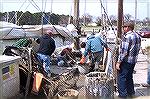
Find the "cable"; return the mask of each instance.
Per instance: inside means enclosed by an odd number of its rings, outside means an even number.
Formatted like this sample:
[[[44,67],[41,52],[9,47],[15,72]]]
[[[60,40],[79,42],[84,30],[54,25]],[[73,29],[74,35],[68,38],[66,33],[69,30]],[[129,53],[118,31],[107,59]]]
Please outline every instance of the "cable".
[[[39,6],[33,1],[35,0],[29,0],[29,1],[35,8],[41,12],[43,11],[39,8]],[[50,21],[49,20],[45,18],[47,22],[51,25],[52,25]],[[45,14],[44,12],[42,15],[42,18]]]
[[[45,12],[46,6],[46,4],[47,0],[45,0],[44,12]]]
[[[17,22],[18,23],[20,19],[23,15],[25,13],[22,13],[18,19]],[[26,10],[29,6],[31,4],[27,4],[29,5],[24,9]]]
[[[70,24],[71,20],[71,16],[72,10],[72,6],[71,4],[71,8],[68,21],[68,24]],[[73,2],[72,3],[73,5]]]
[[[103,9],[106,16],[111,27],[112,29],[112,25],[113,26],[111,22],[105,9],[103,5],[101,0],[100,0],[101,6]],[[117,34],[116,36],[114,29],[113,32],[115,36],[116,40],[115,45],[117,46],[118,39]]]
[[[3,39],[11,33],[11,31],[16,27],[12,27],[10,31],[3,37]],[[26,2],[28,0],[25,0],[20,7],[18,11],[20,11],[23,6]],[[16,16],[17,13],[15,13],[15,15],[11,18],[10,22],[12,22],[12,21]],[[19,17],[18,21],[17,19],[16,22],[18,22],[21,17],[23,14]],[[27,8],[29,5],[26,7]],[[22,30],[22,27],[21,28]]]
[[[25,0],[20,7],[18,11],[20,11],[23,6],[27,0]],[[10,21],[11,23],[12,21],[15,17],[15,14]]]

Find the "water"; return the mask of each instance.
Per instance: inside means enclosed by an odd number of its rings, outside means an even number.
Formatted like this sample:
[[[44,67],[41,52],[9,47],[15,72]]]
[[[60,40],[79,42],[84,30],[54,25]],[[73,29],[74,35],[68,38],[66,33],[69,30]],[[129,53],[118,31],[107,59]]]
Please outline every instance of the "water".
[[[4,50],[6,46],[11,46],[12,44],[16,42],[16,40],[0,40],[0,55],[2,55],[2,53]]]

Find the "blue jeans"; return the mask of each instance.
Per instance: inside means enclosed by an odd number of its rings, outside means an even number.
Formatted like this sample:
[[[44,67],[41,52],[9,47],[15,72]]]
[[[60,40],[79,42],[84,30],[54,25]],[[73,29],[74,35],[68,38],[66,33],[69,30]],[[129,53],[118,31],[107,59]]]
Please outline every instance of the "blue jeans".
[[[150,84],[150,63],[148,63],[148,70],[147,79],[147,83]]]
[[[45,55],[40,53],[37,53],[38,58],[43,64],[44,71],[48,74],[49,72],[50,74],[50,70],[51,60],[49,55]]]
[[[118,72],[118,83],[117,81],[118,85],[118,90],[120,98],[121,97],[125,97],[130,96],[135,94],[134,88],[133,77],[133,72],[135,65],[136,64],[131,64],[126,62],[122,62],[120,65],[120,70]]]

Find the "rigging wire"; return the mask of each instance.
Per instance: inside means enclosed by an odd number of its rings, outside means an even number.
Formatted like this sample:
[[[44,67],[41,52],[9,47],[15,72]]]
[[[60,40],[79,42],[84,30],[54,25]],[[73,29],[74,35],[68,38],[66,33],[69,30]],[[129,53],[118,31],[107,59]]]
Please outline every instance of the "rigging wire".
[[[41,19],[42,27],[42,36],[43,34],[43,18],[47,19],[43,16],[45,16],[45,12],[44,14],[46,7],[46,2],[48,1],[45,1],[45,6],[43,3],[44,1],[42,0],[42,20]],[[44,5],[44,9],[43,6],[43,4]]]
[[[41,19],[42,29],[41,33],[43,36],[43,16],[44,18],[43,11],[43,0],[42,1],[42,14]]]
[[[35,0],[29,0],[29,1],[38,11],[42,12],[42,11],[39,7],[34,1]]]
[[[30,3],[38,10],[42,12],[44,11],[45,11],[46,7],[46,2],[47,0],[45,2],[44,10],[43,8],[42,11],[41,10],[38,5],[33,1],[35,0],[28,0],[30,2],[26,8],[27,9],[30,4]],[[6,34],[3,38],[4,38],[15,28],[13,28],[9,31],[10,32]],[[66,35],[71,38],[73,37],[68,34],[63,30]],[[20,10],[23,5],[24,5],[27,0],[26,0],[25,1],[21,6],[19,9]],[[18,22],[22,16],[23,14],[23,12],[17,21]],[[50,20],[45,19],[49,22],[47,23],[50,23],[51,26],[52,24],[48,21]],[[60,32],[56,30],[56,28],[54,27],[57,32],[60,34]],[[42,18],[45,14],[44,12],[42,15]],[[15,18],[15,17],[16,16],[12,17]],[[21,28],[22,28],[22,27],[21,26]],[[71,35],[72,35],[72,34],[71,33]],[[74,39],[73,38],[73,40],[74,40]]]
[[[7,37],[15,27],[12,27],[8,33],[4,36],[3,37],[4,40],[6,36]],[[20,11],[23,6],[26,2],[28,0],[25,0],[20,7],[18,11]],[[15,15],[11,18],[10,23],[11,23],[16,16],[17,13],[15,11]],[[21,15],[18,20],[15,21],[18,23],[18,21],[21,17],[23,15]],[[24,33],[26,34],[25,31]],[[21,26],[21,28],[22,28],[22,27]]]
[[[35,7],[40,11],[42,12],[39,7],[34,1],[35,0],[29,0],[34,7]],[[49,24],[52,25],[49,20],[46,19],[46,22],[47,20]],[[72,37],[65,32],[65,34],[69,36],[71,39]],[[44,13],[43,13],[42,17],[46,14]],[[60,34],[58,30],[57,32]],[[52,0],[52,1],[53,1],[54,0]],[[32,1],[33,2],[31,2],[31,1]],[[56,31],[56,28],[55,29]],[[73,40],[74,40],[74,39],[73,38]]]
[[[51,4],[50,15],[52,12],[52,10],[53,6],[52,8],[53,0],[51,0]]]
[[[137,16],[137,0],[135,0],[135,24],[136,26]]]
[[[20,7],[18,11],[20,11],[23,6],[26,2],[28,0],[25,0]],[[15,17],[15,15],[11,18],[10,22],[12,22]]]
[[[71,23],[71,19],[72,9],[73,3],[72,1],[71,7],[69,8],[71,8],[69,16],[68,23],[69,25]]]
[[[84,11],[84,27],[86,23],[86,0],[85,0]]]
[[[22,13],[19,17],[17,21],[17,24],[21,18],[22,17],[24,13]],[[29,6],[31,4],[27,4],[29,5],[24,9],[26,10]]]
[[[42,12],[42,11],[39,7],[34,1],[35,0],[29,0],[29,1],[38,11]],[[52,25],[50,21],[49,20],[45,18],[46,21],[51,25]],[[45,14],[44,12],[42,15],[42,18]]]
[[[47,0],[45,0],[44,11],[45,12]]]
[[[34,4],[31,0],[27,0],[30,2],[28,3],[31,3],[33,7],[37,9],[39,11],[41,11],[40,8],[39,8],[35,5]]]
[[[100,0],[101,7],[103,8],[104,13],[106,16],[111,27],[112,29],[113,26],[111,20],[109,18],[105,8],[102,3],[102,0]],[[117,45],[118,39],[117,34],[116,36],[114,29],[113,32],[115,36],[117,42],[115,42],[115,45]]]

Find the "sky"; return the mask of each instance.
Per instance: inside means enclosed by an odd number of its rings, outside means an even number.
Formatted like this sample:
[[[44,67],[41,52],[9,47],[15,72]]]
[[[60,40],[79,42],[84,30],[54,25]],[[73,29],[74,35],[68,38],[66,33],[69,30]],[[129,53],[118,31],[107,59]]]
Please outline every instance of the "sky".
[[[32,12],[31,13],[43,11],[47,12],[51,12],[57,14],[73,15],[73,2],[74,0],[0,0],[0,12],[18,11],[24,11],[22,12],[28,11]],[[105,8],[107,12],[108,16],[113,15],[117,16],[118,8],[118,0],[80,0],[80,4],[79,9],[80,9],[80,13],[79,15],[81,16],[86,13],[87,13],[95,17],[101,16],[102,12],[101,8],[101,4],[100,1],[102,1],[102,3]],[[149,17],[150,19],[150,11],[149,13],[150,7],[150,0],[137,0],[137,15],[137,19],[143,20],[144,18]],[[135,2],[136,0],[123,0],[123,2],[124,14],[128,14],[132,15],[133,19],[135,18]],[[33,1],[35,2],[35,4],[32,2]]]

